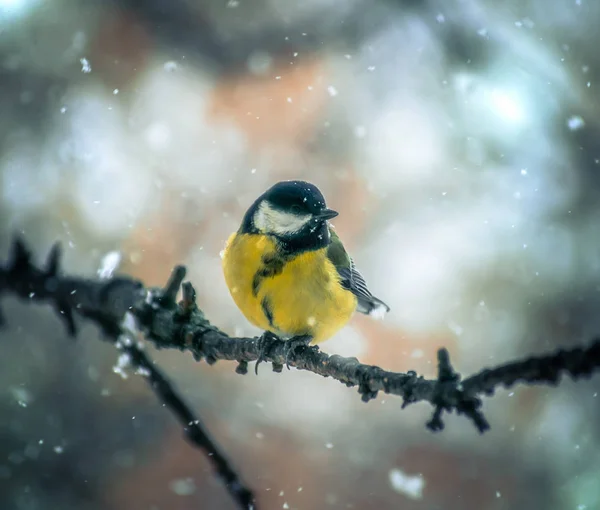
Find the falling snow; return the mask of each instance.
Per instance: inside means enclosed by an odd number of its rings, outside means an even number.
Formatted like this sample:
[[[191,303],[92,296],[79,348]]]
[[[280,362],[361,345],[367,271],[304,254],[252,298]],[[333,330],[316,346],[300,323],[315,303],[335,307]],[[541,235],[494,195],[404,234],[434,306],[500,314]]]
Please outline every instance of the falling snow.
[[[399,493],[403,494],[411,499],[421,499],[423,496],[423,491],[425,484],[423,477],[419,475],[414,476],[408,475],[398,469],[392,469],[389,473],[389,479],[392,489]]]
[[[91,65],[87,58],[81,58],[80,61],[82,67],[81,70],[84,73],[91,73],[92,69]]]
[[[102,259],[100,266],[97,272],[99,279],[107,279],[111,278],[118,267],[121,261],[121,253],[117,251],[111,251],[106,254]]]
[[[576,131],[581,129],[585,126],[585,122],[583,118],[579,116],[571,116],[567,121],[567,125],[570,130],[572,131]]]
[[[196,486],[194,480],[190,478],[184,478],[182,479],[177,479],[170,482],[169,486],[172,492],[173,492],[179,496],[189,496],[193,495],[196,491]]]

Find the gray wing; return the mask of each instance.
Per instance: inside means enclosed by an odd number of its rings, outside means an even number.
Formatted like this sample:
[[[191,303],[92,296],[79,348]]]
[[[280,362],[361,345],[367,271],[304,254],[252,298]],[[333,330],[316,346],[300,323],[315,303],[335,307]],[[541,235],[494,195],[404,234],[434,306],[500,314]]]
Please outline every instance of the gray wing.
[[[341,278],[341,285],[356,296],[358,301],[357,308],[359,312],[377,317],[382,317],[391,309],[384,302],[372,295],[368,288],[367,283],[356,267],[352,259],[345,250],[341,241],[335,232],[330,228],[331,241],[327,253],[329,258],[336,268]]]
[[[357,311],[364,314],[377,316],[381,316],[390,311],[389,306],[372,294],[369,290],[366,281],[356,267],[352,259],[350,259],[350,267],[337,268],[341,278],[342,285],[353,293],[357,297],[358,301]]]

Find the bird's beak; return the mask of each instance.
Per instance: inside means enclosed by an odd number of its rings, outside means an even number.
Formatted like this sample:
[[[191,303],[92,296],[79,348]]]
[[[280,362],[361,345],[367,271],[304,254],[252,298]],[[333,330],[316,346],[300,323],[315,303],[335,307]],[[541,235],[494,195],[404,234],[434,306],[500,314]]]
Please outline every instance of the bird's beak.
[[[338,216],[339,213],[337,211],[330,209],[325,209],[315,215],[316,218],[320,220],[328,220]]]

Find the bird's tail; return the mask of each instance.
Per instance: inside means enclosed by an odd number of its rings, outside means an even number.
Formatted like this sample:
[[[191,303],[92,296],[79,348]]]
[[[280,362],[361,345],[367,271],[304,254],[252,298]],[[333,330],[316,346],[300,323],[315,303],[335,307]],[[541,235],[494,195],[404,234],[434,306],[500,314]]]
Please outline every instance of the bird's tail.
[[[374,296],[370,296],[369,298],[360,298],[358,304],[357,310],[361,313],[372,316],[376,319],[383,319],[386,313],[390,312],[390,307],[385,303],[379,299]]]

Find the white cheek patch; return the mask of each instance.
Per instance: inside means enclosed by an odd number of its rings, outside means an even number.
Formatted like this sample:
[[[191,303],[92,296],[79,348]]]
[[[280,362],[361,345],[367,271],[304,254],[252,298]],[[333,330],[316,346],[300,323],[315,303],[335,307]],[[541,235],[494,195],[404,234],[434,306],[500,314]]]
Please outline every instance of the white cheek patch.
[[[254,216],[254,225],[260,231],[266,233],[272,233],[280,235],[292,234],[299,231],[311,220],[312,216],[308,214],[304,215],[297,215],[273,209],[266,200],[260,204]]]

